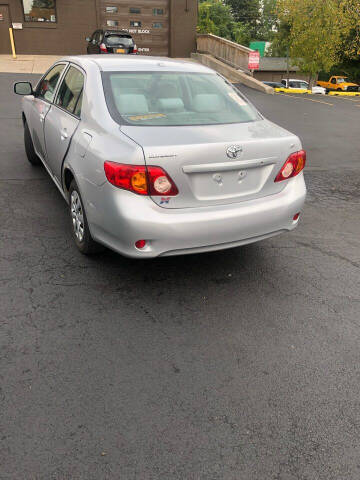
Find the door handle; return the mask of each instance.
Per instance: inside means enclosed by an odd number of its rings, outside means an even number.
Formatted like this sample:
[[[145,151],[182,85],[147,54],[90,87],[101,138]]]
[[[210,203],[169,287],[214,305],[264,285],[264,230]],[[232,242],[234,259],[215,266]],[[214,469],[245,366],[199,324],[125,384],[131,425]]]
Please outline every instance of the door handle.
[[[40,113],[39,115],[41,124],[43,121],[44,123],[45,115],[44,113],[43,113]]]
[[[66,129],[62,129],[64,130],[61,130],[60,135],[61,133],[61,140],[64,140],[68,138],[68,134]]]

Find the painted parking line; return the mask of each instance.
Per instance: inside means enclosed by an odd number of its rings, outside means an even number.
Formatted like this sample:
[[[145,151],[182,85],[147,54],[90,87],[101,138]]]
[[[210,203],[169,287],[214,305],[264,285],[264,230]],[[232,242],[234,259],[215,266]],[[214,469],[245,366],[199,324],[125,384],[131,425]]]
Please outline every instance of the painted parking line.
[[[344,97],[340,97],[341,99],[352,102],[359,103],[360,103],[360,98],[354,98]]]
[[[306,101],[310,101],[312,102],[325,104],[330,106],[334,106],[334,104],[319,100],[312,99],[301,95],[302,96],[298,96],[286,94],[280,94],[279,96],[287,97],[304,100]]]

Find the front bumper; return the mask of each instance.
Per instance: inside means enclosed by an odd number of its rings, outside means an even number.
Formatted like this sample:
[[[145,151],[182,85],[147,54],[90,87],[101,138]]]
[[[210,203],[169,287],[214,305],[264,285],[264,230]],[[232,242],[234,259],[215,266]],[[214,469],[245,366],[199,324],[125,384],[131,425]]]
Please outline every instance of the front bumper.
[[[298,222],[293,220],[293,216],[302,210],[306,195],[306,187],[302,173],[296,177],[291,179],[280,193],[254,200],[231,204],[199,208],[169,209],[159,207],[150,198],[138,196],[126,191],[118,189],[107,183],[102,186],[97,201],[88,204],[87,213],[91,234],[95,240],[126,256],[142,258],[203,252],[234,247],[264,239],[295,228]],[[147,240],[147,246],[139,251],[134,244],[139,239]]]

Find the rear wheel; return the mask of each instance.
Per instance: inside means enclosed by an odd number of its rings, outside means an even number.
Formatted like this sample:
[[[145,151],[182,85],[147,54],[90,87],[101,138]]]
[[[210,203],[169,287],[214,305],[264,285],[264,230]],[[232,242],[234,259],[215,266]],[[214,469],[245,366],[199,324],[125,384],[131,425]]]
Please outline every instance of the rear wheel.
[[[36,166],[41,164],[41,160],[40,159],[35,152],[30,132],[27,122],[25,120],[24,127],[24,140],[25,150],[28,160],[32,165]]]
[[[103,250],[104,247],[94,241],[91,236],[81,196],[76,182],[72,180],[69,191],[69,202],[72,231],[75,242],[80,252],[86,255],[97,253]]]

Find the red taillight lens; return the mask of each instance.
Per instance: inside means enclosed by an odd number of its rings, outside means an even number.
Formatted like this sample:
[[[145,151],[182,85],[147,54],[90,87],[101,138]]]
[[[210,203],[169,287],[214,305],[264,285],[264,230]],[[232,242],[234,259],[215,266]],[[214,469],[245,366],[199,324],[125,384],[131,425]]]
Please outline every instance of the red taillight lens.
[[[279,182],[296,176],[304,169],[306,162],[306,153],[303,149],[301,151],[291,154],[288,158],[278,174],[275,179],[275,182]]]
[[[135,44],[133,48],[133,53],[136,54],[138,53],[138,48],[136,44]]]
[[[150,167],[131,165],[120,164],[113,162],[104,162],[104,169],[107,180],[113,185],[141,195],[150,195],[155,196],[159,195],[174,196],[178,194],[178,190],[175,184],[166,172],[161,167],[148,166]]]
[[[100,50],[105,53],[107,53],[107,48],[105,44],[103,43],[101,43],[100,46]]]
[[[119,164],[114,162],[105,162],[104,167],[105,173],[108,180],[114,186],[134,192],[141,195],[148,195],[148,189],[146,171],[145,166],[139,166]]]

